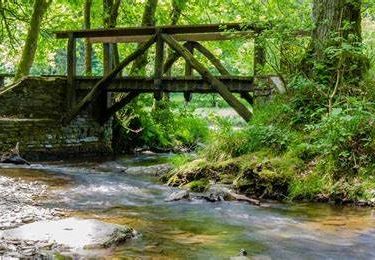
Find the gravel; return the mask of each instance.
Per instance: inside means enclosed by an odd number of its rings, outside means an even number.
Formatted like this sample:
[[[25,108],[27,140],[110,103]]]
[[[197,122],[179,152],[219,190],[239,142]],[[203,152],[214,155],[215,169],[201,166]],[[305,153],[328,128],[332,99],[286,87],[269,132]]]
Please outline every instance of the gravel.
[[[19,178],[11,178],[0,175],[0,259],[27,258],[43,258],[44,256],[42,252],[44,250],[54,250],[58,248],[61,250],[61,246],[49,241],[33,241],[10,239],[3,235],[6,230],[15,228],[33,222],[45,220],[55,220],[59,219],[65,215],[63,210],[55,208],[46,208],[41,206],[38,202],[39,199],[46,198],[48,186],[39,182],[34,181],[32,182],[23,180]]]

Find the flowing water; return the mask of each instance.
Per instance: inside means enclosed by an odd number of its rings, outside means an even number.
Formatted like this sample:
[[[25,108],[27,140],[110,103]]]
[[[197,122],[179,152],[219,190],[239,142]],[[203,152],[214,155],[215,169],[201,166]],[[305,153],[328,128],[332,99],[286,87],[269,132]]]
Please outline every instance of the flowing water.
[[[201,200],[168,202],[164,202],[173,189],[157,182],[155,177],[139,174],[128,175],[122,172],[122,168],[136,165],[157,163],[165,158],[141,156],[136,158],[124,158],[120,160],[101,163],[73,163],[61,165],[39,166],[37,170],[21,169],[3,170],[1,174],[13,175],[27,179],[45,181],[51,185],[51,192],[56,195],[46,205],[66,207],[71,210],[73,215],[85,218],[94,218],[107,222],[130,225],[143,235],[125,245],[105,253],[108,258],[117,257],[122,259],[144,257],[163,259],[227,259],[238,254],[242,248],[247,251],[250,258],[261,259],[375,259],[375,211],[370,208],[340,207],[331,205],[299,203],[294,204],[268,203],[261,207],[239,202],[220,202],[212,203]]]

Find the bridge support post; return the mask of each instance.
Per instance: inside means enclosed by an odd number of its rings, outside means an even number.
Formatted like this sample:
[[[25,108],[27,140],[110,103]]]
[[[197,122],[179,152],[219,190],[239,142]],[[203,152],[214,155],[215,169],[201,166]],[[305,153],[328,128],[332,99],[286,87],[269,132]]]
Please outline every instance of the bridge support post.
[[[162,87],[162,77],[164,73],[164,68],[163,70],[164,62],[164,42],[162,38],[161,39],[161,35],[158,31],[157,35],[156,44],[156,54],[155,59],[154,78],[155,76],[154,82],[155,88],[161,90],[156,90],[154,93],[154,98],[158,101],[162,100],[163,94],[163,93],[161,89]]]
[[[68,39],[67,52],[67,81],[66,98],[66,102],[67,110],[69,110],[75,105],[76,95],[75,83],[76,71],[76,40],[73,35],[74,34],[70,34]]]
[[[185,76],[192,76],[193,72],[192,67],[189,62],[185,62]],[[187,50],[193,55],[194,53],[194,49],[193,42],[187,42],[186,47]],[[188,92],[184,92],[184,98],[186,102],[190,102],[192,99],[192,93],[187,91]]]
[[[5,77],[4,77],[0,75],[0,88],[4,87],[5,83]]]
[[[107,92],[107,85],[104,85],[102,91],[100,95],[95,102],[96,103],[95,108],[95,112],[97,120],[101,123],[105,122],[101,119],[105,117],[105,115],[107,110],[111,104],[111,94]],[[113,57],[113,47],[111,43],[103,43],[103,75],[104,77],[110,73],[113,69],[114,68]]]

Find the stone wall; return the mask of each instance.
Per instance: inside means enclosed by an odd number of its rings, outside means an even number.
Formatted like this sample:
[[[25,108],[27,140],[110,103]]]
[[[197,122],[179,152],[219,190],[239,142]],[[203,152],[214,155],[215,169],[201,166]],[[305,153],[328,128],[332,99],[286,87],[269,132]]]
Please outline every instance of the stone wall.
[[[29,160],[60,159],[69,157],[102,155],[111,153],[111,143],[112,135],[111,122],[101,125],[94,119],[93,110],[90,106],[85,110],[67,126],[61,125],[61,116],[66,113],[65,100],[66,78],[52,78],[30,77],[8,87],[4,90],[0,90],[0,152],[4,152],[19,142],[21,154]],[[86,93],[78,93],[80,97]]]

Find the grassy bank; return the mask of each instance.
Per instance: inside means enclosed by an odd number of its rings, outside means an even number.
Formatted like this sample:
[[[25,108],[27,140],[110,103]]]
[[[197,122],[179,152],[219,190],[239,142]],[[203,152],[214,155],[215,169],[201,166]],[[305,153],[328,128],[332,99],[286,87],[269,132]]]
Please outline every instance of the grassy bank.
[[[340,202],[375,202],[375,105],[372,101],[374,96],[374,83],[368,80],[356,89],[361,95],[343,95],[337,97],[335,105],[329,114],[327,107],[327,96],[314,83],[302,78],[295,78],[289,86],[289,94],[272,99],[274,100],[255,105],[254,117],[248,126],[240,130],[234,130],[229,122],[218,119],[216,129],[209,136],[205,147],[199,151],[197,157],[179,156],[173,159],[176,166],[175,170],[164,178],[170,184],[176,186],[185,186],[197,191],[205,190],[213,182],[230,184],[238,191],[250,196],[283,200],[331,201]]]

